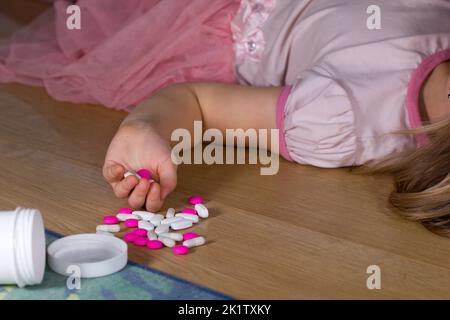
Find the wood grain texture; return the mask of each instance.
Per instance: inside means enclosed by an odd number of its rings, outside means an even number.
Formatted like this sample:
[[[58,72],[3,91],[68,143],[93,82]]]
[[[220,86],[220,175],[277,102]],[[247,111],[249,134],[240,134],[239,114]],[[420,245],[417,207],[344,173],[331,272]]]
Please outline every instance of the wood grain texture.
[[[354,175],[347,169],[323,169],[293,164],[281,160],[279,173],[274,176],[260,176],[258,165],[188,165],[179,167],[179,185],[164,207],[183,208],[189,195],[196,194],[204,196],[212,216],[193,228],[207,238],[209,244],[195,249],[188,256],[176,256],[168,249],[155,252],[130,245],[130,260],[132,260],[242,299],[325,299],[329,298],[344,299],[450,299],[450,240],[432,234],[419,225],[400,218],[387,203],[387,197],[392,188],[390,177],[367,177]],[[16,85],[0,85],[0,209],[11,209],[17,206],[36,207],[43,212],[46,228],[66,235],[93,231],[104,215],[113,213],[127,202],[115,198],[108,184],[102,179],[101,172],[105,151],[117,127],[126,114],[97,106],[72,104],[54,101],[42,89]],[[382,275],[382,290],[368,290],[366,286],[366,268],[373,264],[381,266]]]

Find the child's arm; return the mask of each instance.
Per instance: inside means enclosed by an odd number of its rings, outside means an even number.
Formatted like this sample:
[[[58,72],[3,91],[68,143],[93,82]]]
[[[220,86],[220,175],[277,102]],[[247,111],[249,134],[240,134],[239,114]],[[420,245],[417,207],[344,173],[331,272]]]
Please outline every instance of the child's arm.
[[[149,99],[138,106],[122,123],[108,150],[103,171],[106,180],[111,183],[116,195],[121,198],[127,197],[131,206],[136,207],[146,206],[149,211],[158,210],[162,205],[163,200],[176,187],[176,166],[172,163],[170,155],[171,150],[170,139],[173,130],[180,128],[189,129],[193,134],[193,121],[203,121],[203,129],[216,128],[220,130],[240,128],[244,129],[271,129],[276,127],[276,120],[275,109],[278,97],[281,91],[279,87],[266,88],[208,83],[186,83],[171,86],[161,90]],[[161,183],[150,183],[142,178],[139,182],[133,175],[122,180],[123,173],[128,169],[146,168],[151,170]]]
[[[262,88],[238,85],[229,85],[213,83],[187,83],[174,85],[162,90],[145,102],[141,104],[124,120],[123,126],[138,121],[145,121],[168,141],[173,130],[179,128],[193,129],[193,122],[197,120],[203,121],[203,129],[214,128],[221,130],[237,128],[271,129],[276,127],[275,106],[281,90],[281,87]]]

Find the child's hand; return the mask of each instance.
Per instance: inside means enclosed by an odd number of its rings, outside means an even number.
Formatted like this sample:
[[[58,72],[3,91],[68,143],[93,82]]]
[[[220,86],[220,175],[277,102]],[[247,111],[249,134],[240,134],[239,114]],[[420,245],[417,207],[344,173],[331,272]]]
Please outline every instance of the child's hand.
[[[103,174],[105,178],[111,185],[116,196],[120,198],[124,198],[128,197],[128,201],[131,207],[138,208],[145,206],[148,211],[155,211],[159,210],[168,194],[173,191],[176,186],[177,180],[176,166],[171,159],[171,151],[170,144],[158,135],[148,124],[142,123],[121,126],[112,141],[107,152],[103,169]],[[159,182],[151,182],[145,179],[139,179],[134,176],[129,176],[123,180],[123,174],[128,170],[138,170],[143,168],[147,169],[152,172],[153,178],[159,180]]]

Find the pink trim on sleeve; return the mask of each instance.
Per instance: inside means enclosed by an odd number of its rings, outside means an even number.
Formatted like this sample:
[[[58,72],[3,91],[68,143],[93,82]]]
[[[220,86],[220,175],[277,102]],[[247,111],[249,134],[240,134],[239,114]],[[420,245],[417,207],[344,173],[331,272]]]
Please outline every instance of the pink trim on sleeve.
[[[450,58],[450,49],[446,49],[429,56],[424,60],[420,64],[413,74],[408,86],[408,90],[406,100],[406,104],[411,128],[421,127],[422,123],[419,111],[419,96],[421,87],[425,80],[435,67],[444,61],[449,60]],[[417,146],[420,146],[428,143],[429,139],[425,133],[421,133],[416,135],[415,135]]]
[[[276,125],[279,130],[279,151],[282,157],[289,161],[293,162],[293,160],[290,156],[287,148],[285,138],[284,121],[285,107],[287,100],[293,86],[285,86],[282,90],[279,96],[276,107]]]

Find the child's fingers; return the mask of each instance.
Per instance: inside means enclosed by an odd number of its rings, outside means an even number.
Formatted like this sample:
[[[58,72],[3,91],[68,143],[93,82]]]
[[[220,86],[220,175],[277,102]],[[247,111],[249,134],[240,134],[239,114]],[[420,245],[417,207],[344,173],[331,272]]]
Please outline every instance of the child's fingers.
[[[111,183],[116,182],[122,179],[125,169],[122,165],[115,163],[105,163],[104,167],[103,168],[103,175],[107,182]]]
[[[148,191],[151,184],[147,179],[140,179],[139,183],[137,185],[134,189],[129,197],[128,202],[132,208],[141,208],[146,203],[146,199]]]
[[[119,182],[113,184],[113,188],[115,195],[119,198],[127,198],[131,191],[139,182],[138,178],[134,176],[128,176],[128,177]]]
[[[146,203],[146,209],[151,212],[154,212],[159,210],[162,206],[163,202],[160,197],[160,184],[155,182],[150,185],[150,189],[147,196]]]
[[[159,168],[158,173],[160,179],[161,189],[161,199],[163,200],[175,189],[177,182],[177,168],[175,164],[170,160],[172,159],[168,159],[168,160],[162,163]]]

